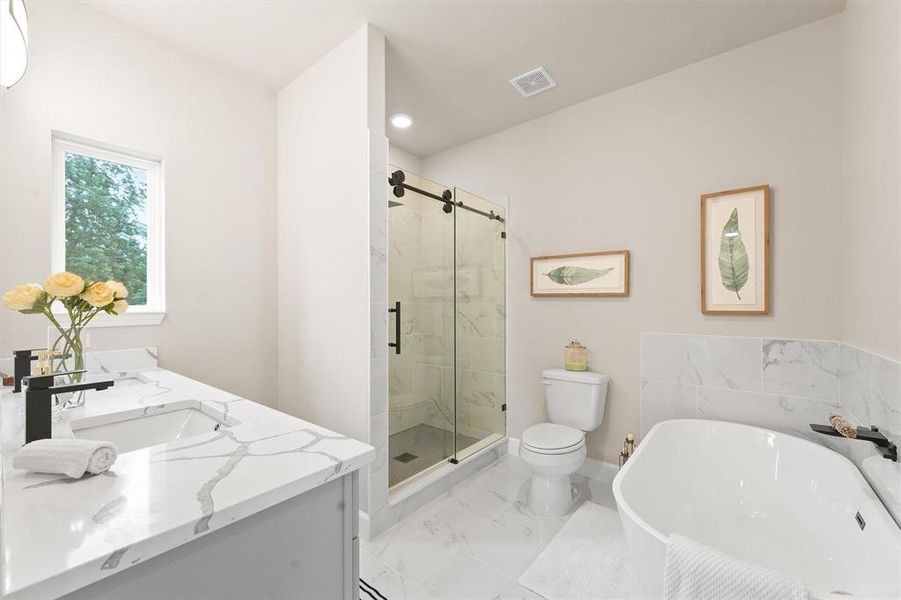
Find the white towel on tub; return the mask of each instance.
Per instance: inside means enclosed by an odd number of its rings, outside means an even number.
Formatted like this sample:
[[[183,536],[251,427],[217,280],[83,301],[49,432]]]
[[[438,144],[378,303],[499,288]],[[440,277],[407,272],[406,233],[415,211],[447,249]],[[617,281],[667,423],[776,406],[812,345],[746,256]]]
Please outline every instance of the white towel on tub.
[[[664,599],[669,600],[806,600],[811,597],[804,585],[784,574],[734,558],[682,536],[670,535],[667,547],[664,574]]]
[[[108,471],[117,458],[117,447],[110,442],[65,438],[55,438],[38,440],[25,445],[17,451],[13,457],[13,467],[39,473],[63,474],[72,478],[79,478],[88,473],[96,475]]]

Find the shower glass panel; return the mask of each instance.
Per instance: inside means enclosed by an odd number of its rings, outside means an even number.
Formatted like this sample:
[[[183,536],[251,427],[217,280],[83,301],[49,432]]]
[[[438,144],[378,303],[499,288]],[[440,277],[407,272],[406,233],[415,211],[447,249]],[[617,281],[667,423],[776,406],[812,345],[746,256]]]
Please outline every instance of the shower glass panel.
[[[389,190],[389,361],[388,468],[389,488],[396,488],[441,465],[461,460],[505,435],[504,343],[505,331],[505,258],[503,208],[462,190],[453,190],[405,171],[402,197]]]
[[[505,436],[505,334],[505,211],[500,206],[455,187],[455,286],[456,290],[455,347],[457,459],[461,459]]]
[[[388,303],[392,310],[400,303],[400,349],[389,347],[389,487],[394,487],[454,456],[455,449],[454,380],[454,332],[453,317],[454,295],[454,213],[446,213],[442,202],[408,189],[401,198],[395,197],[389,189],[389,260]],[[445,188],[411,173],[405,173],[406,183],[440,197]],[[397,312],[389,315],[389,338],[395,343]]]

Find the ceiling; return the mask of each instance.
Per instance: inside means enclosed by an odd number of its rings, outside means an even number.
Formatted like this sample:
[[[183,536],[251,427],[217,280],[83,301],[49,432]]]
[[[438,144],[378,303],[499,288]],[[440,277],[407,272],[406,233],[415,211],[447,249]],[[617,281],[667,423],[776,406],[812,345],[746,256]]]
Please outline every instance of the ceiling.
[[[286,84],[368,20],[387,36],[387,112],[407,112],[416,119],[413,127],[403,132],[387,126],[391,142],[421,157],[493,133],[587,99],[842,11],[845,0],[730,0],[466,1],[400,1],[170,0],[84,0],[87,4],[139,29],[276,90]],[[558,87],[530,98],[523,98],[507,83],[510,78],[543,65],[556,80]]]

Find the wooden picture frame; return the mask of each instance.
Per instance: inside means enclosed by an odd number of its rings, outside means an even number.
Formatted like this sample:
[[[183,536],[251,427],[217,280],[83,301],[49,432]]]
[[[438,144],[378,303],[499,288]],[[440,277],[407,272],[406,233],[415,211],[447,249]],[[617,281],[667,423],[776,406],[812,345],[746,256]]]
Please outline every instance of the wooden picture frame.
[[[771,272],[770,239],[771,198],[769,185],[761,185],[701,195],[700,203],[700,226],[701,310],[704,315],[769,315],[771,308]]]
[[[534,297],[625,297],[629,295],[630,255],[628,250],[608,251],[532,257],[530,263],[530,294]]]

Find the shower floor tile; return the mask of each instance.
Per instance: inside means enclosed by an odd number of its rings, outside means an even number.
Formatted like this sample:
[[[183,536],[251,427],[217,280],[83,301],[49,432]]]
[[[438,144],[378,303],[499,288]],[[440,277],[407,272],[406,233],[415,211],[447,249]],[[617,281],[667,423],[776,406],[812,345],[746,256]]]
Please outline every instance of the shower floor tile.
[[[423,424],[393,434],[389,438],[389,486],[392,486],[435,464],[452,456],[454,452],[454,437],[453,432]],[[457,448],[461,450],[477,442],[475,438],[457,434]]]

